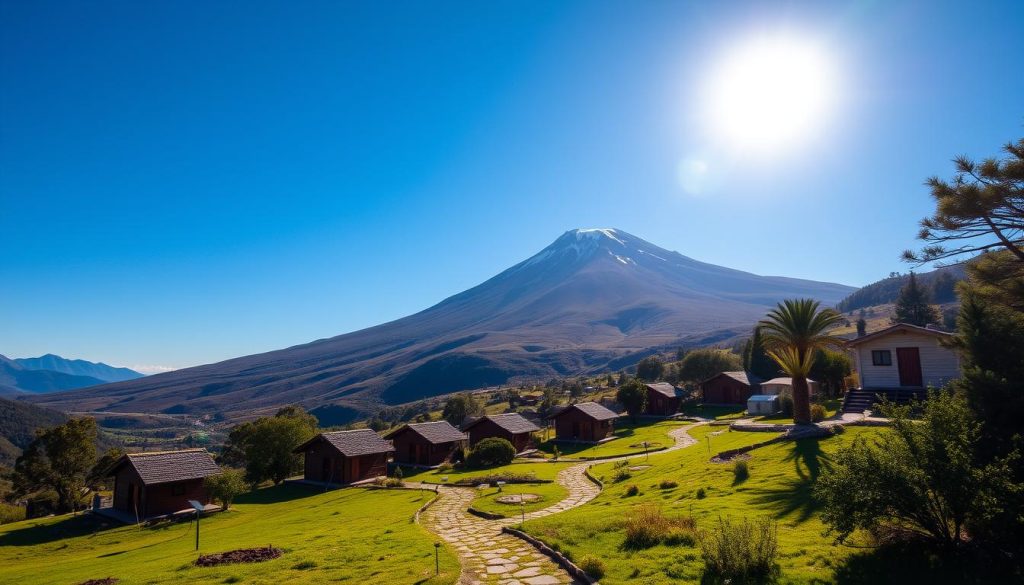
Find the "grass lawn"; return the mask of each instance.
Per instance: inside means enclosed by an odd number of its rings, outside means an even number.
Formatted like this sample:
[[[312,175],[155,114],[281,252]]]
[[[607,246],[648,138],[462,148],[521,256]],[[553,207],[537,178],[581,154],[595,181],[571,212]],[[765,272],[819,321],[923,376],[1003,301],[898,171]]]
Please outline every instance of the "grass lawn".
[[[684,407],[682,411],[685,415],[705,418],[715,420],[732,420],[746,417],[746,404],[742,405],[692,405]]]
[[[832,545],[830,538],[822,535],[824,527],[816,515],[817,507],[809,495],[817,474],[830,466],[833,454],[857,437],[880,431],[868,428],[850,428],[843,434],[829,439],[779,443],[750,452],[748,480],[735,481],[731,464],[709,463],[708,437],[711,453],[760,442],[769,437],[765,434],[736,432],[719,427],[701,426],[690,431],[700,444],[671,453],[634,458],[632,464],[652,466],[632,473],[632,477],[614,484],[614,463],[596,464],[591,471],[607,483],[600,497],[579,508],[558,515],[526,522],[526,531],[571,554],[577,561],[590,554],[603,560],[608,572],[600,581],[605,584],[636,582],[648,583],[701,582],[703,567],[699,546],[668,546],[661,544],[643,550],[625,550],[623,520],[641,503],[656,503],[669,516],[693,516],[699,529],[713,529],[719,515],[736,518],[769,516],[779,522],[781,583],[831,582],[834,570],[853,549]],[[627,488],[635,484],[641,492],[635,496],[626,496]],[[677,487],[660,488],[662,480],[676,481]],[[697,495],[701,488],[705,497]]]
[[[550,454],[557,445],[561,455],[587,459],[612,457],[645,453],[643,442],[647,441],[649,449],[666,448],[674,445],[674,441],[667,432],[692,423],[680,421],[659,421],[655,422],[641,421],[634,425],[624,418],[616,421],[614,433],[617,439],[598,445],[577,444],[548,441],[540,445],[539,449]]]
[[[441,575],[434,577],[434,538],[421,526],[411,523],[412,514],[432,496],[422,491],[345,489],[321,494],[296,485],[262,489],[239,498],[231,511],[201,519],[201,552],[208,553],[271,545],[286,551],[280,558],[266,562],[205,567],[195,567],[195,526],[187,522],[140,529],[134,526],[101,528],[93,518],[64,516],[26,521],[0,526],[0,582],[67,585],[105,577],[117,577],[122,584],[145,583],[247,583],[268,584],[326,582],[367,584],[418,583],[437,585],[455,583],[459,573],[458,561],[446,547],[441,547]]]
[[[447,471],[431,470],[413,470],[409,468],[403,468],[404,480],[438,484],[453,483],[463,479],[508,473],[519,475],[530,475],[542,480],[554,480],[558,472],[572,464],[540,461],[524,461],[498,467],[485,469],[469,469],[455,468]],[[527,493],[540,495],[542,499],[525,505],[525,511],[529,512],[545,508],[556,503],[567,496],[566,490],[555,482],[541,484],[510,484],[503,487],[503,494]],[[477,509],[491,513],[513,516],[521,512],[520,506],[500,503],[494,500],[500,495],[495,487],[477,491],[479,495],[473,502],[472,506]],[[446,482],[441,479],[448,477]]]

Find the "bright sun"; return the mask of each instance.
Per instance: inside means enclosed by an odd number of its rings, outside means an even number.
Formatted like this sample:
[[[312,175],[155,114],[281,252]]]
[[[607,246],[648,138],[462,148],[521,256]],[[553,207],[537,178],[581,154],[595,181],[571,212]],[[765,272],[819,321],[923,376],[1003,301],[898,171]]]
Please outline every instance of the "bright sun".
[[[744,150],[772,151],[792,146],[809,135],[823,123],[835,94],[834,65],[823,50],[814,44],[789,38],[762,38],[732,50],[714,70],[708,85],[707,112],[712,132],[732,147]]]

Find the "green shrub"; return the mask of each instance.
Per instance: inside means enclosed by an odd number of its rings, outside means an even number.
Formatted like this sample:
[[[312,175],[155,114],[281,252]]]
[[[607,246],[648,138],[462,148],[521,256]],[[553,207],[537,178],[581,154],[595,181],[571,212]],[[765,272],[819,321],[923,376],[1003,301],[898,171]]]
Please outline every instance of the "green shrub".
[[[735,523],[728,519],[719,518],[718,525],[714,530],[700,532],[699,537],[706,575],[736,582],[744,582],[752,578],[763,578],[775,573],[778,553],[777,524],[767,517],[752,522],[745,518],[741,522]]]
[[[812,404],[810,410],[812,422],[819,422],[825,419],[827,413],[823,405],[819,404]]]
[[[600,559],[592,556],[586,556],[580,561],[579,566],[586,574],[595,580],[600,580],[605,574],[605,565]]]
[[[466,460],[467,467],[476,468],[482,468],[506,465],[512,462],[515,457],[516,453],[515,447],[507,440],[503,438],[491,437],[482,440],[471,450]]]
[[[26,514],[26,510],[24,507],[1,503],[0,504],[0,525],[13,522],[17,522],[25,519]]]
[[[242,470],[230,469],[225,469],[221,474],[208,477],[204,481],[204,486],[209,493],[215,500],[220,501],[224,510],[228,510],[235,497],[248,491],[249,487],[244,478],[244,473]]]
[[[678,487],[678,483],[674,481],[670,480],[662,480],[659,484],[659,488],[664,490],[671,489]]]
[[[612,480],[615,483],[619,483],[629,479],[632,477],[631,473],[625,469],[621,469],[613,475]]]
[[[632,484],[627,487],[626,492],[626,496],[630,497],[640,495],[640,489],[636,484]]]
[[[702,487],[703,488],[698,488],[695,494],[696,498],[699,499],[704,499],[706,496],[706,492],[704,488]]]
[[[404,476],[402,469],[400,466],[396,466],[393,476],[396,481],[397,479],[400,483],[403,480]]]
[[[734,477],[736,482],[742,482],[749,478],[749,466],[747,461],[743,459],[737,459],[734,463],[733,469]]]
[[[626,518],[625,525],[626,536],[623,546],[628,549],[640,549],[649,548],[661,543],[674,546],[687,544],[691,545],[696,542],[695,523],[692,518],[677,517],[673,518],[667,517],[658,506],[651,504],[644,504],[636,507],[632,513]]]

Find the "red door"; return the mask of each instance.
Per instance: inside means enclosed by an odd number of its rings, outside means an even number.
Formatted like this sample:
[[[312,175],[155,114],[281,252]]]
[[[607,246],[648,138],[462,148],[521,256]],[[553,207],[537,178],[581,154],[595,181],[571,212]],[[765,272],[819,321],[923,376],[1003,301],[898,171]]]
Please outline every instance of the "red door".
[[[907,387],[923,387],[923,378],[920,359],[919,348],[914,347],[912,348],[896,348],[900,386]]]

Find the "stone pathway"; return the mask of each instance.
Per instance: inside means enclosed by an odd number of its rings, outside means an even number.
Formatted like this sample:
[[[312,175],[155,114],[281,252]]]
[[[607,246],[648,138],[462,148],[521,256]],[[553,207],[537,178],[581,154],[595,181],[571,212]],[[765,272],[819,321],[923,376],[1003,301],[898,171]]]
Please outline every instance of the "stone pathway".
[[[474,488],[439,486],[440,497],[420,517],[422,524],[454,547],[463,566],[459,584],[494,583],[500,585],[554,585],[574,582],[567,572],[551,559],[523,540],[501,532],[502,527],[519,525],[521,517],[487,520],[465,513],[477,493]],[[568,491],[567,497],[549,507],[525,514],[526,520],[544,517],[580,506],[596,498],[602,490],[584,474],[591,464],[634,458],[638,455],[632,455],[573,465],[559,472],[555,480]],[[688,425],[667,433],[676,441],[673,446],[654,454],[660,454],[684,448],[697,442],[686,432],[695,425]],[[409,486],[433,490],[435,486],[423,484],[408,484]]]

